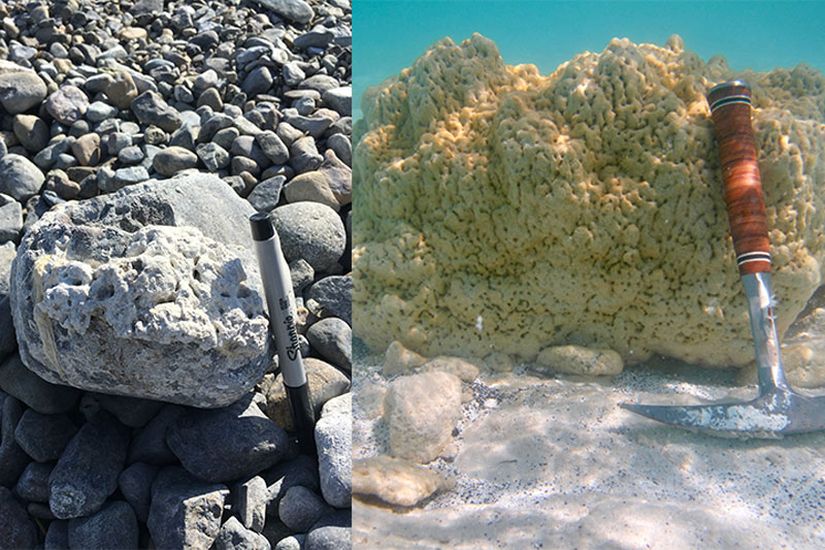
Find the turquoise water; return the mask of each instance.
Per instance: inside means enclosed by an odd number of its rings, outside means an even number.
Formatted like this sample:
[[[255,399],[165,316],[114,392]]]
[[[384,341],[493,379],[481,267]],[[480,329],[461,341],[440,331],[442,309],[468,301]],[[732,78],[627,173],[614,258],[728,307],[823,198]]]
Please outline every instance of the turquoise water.
[[[357,99],[367,86],[377,83],[407,67],[433,43],[447,35],[457,41],[468,38],[475,31],[495,41],[508,64],[535,63],[545,75],[576,54],[586,50],[601,51],[612,37],[626,37],[635,42],[650,42],[662,45],[672,33],[682,35],[686,49],[694,51],[705,60],[721,53],[734,69],[769,70],[776,67],[791,67],[803,62],[825,71],[825,2],[752,2],[616,1],[612,2],[556,1],[415,1],[353,0],[354,45],[353,82]]]

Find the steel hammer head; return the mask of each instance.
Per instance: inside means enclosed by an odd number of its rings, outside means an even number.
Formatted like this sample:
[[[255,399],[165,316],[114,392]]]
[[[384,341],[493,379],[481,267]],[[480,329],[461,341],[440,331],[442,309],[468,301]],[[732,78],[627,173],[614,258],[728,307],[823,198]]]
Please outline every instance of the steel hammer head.
[[[789,389],[777,389],[746,402],[683,406],[649,405],[622,403],[621,407],[657,421],[695,431],[723,437],[739,438],[778,439],[788,434],[803,433],[825,430],[825,396],[806,396]]]

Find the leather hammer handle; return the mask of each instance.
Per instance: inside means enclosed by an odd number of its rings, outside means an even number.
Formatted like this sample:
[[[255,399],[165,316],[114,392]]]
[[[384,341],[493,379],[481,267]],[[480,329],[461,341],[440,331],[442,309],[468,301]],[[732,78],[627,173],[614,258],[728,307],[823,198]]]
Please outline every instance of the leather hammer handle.
[[[740,275],[771,271],[770,244],[768,234],[767,218],[758,165],[755,138],[751,122],[751,90],[745,81],[735,80],[720,84],[712,88],[707,94],[719,149],[724,188],[724,194]]]

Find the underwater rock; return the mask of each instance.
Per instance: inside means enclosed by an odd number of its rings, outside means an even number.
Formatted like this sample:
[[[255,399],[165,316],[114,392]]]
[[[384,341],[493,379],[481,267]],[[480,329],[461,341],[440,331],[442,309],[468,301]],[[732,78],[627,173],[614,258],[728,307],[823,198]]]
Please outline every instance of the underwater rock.
[[[480,371],[477,366],[459,357],[440,356],[427,361],[419,370],[419,372],[443,372],[454,375],[464,382],[471,382],[478,377]]]
[[[545,367],[554,372],[568,374],[597,376],[614,375],[621,373],[623,369],[623,363],[620,355],[613,350],[597,350],[579,346],[569,345],[567,346],[555,346],[543,349],[539,354],[536,360],[536,366],[540,368]]]
[[[447,488],[451,485],[439,474],[421,466],[401,459],[385,456],[376,456],[354,461],[353,466],[353,494],[377,497],[388,504],[407,507],[413,506],[428,498],[438,491]]]
[[[388,425],[390,450],[393,456],[424,463],[428,463],[438,457],[451,441],[452,433],[461,415],[461,380],[454,375],[442,372],[428,372],[414,375],[400,377],[392,382],[385,399],[385,419]]]
[[[243,216],[252,209],[222,183],[207,176],[196,176],[128,188],[103,198],[57,206],[32,226],[20,246],[13,269],[11,299],[21,358],[28,368],[48,381],[84,389],[210,408],[231,404],[252,387],[263,373],[268,359],[268,332],[262,301],[257,289],[258,275],[248,249],[239,245],[241,229],[227,227],[232,222],[246,225]],[[171,227],[172,223],[199,227]]]
[[[387,348],[384,358],[383,369],[384,376],[392,376],[410,371],[426,363],[427,359],[416,353],[407,349],[399,341],[393,341]]]
[[[825,256],[825,192],[825,124],[825,76],[807,66],[761,73],[734,73],[721,61],[705,63],[674,40],[665,47],[613,39],[602,52],[579,54],[545,77],[532,65],[506,66],[492,41],[476,35],[459,45],[444,39],[399,75],[366,92],[363,102],[364,121],[357,129],[353,187],[359,210],[354,231],[353,276],[358,280],[353,298],[359,335],[376,351],[395,340],[424,355],[453,354],[484,357],[492,349],[530,362],[547,346],[574,344],[617,351],[626,363],[639,363],[655,353],[712,366],[744,365],[753,360],[746,305],[738,278],[722,194],[718,154],[705,94],[712,85],[732,77],[745,77],[754,89],[754,124],[771,236],[779,328],[784,332],[820,284],[820,268]]]

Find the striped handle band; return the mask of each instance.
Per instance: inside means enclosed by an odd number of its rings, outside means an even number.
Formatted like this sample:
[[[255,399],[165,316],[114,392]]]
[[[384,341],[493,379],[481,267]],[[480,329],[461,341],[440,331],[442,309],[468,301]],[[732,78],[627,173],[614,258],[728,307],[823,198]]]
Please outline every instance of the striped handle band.
[[[737,263],[740,267],[746,264],[754,262],[766,262],[771,265],[771,256],[769,252],[750,252],[742,254],[737,257]]]

